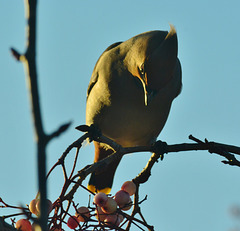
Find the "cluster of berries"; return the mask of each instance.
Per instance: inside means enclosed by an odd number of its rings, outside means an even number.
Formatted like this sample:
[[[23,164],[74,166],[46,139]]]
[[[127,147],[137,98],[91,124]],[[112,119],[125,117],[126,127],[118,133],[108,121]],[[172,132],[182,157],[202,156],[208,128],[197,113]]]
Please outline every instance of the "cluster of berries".
[[[35,230],[34,225],[34,224],[32,225],[28,219],[21,219],[16,222],[15,227],[17,230],[26,231],[31,231]],[[29,209],[31,213],[36,215],[37,216],[41,215],[40,214],[40,200],[38,199],[34,199],[30,202],[29,207]],[[48,206],[48,213],[50,213],[52,209],[52,202],[49,200],[47,200]]]
[[[96,207],[94,214],[96,216],[97,220],[101,222],[107,226],[119,226],[121,222],[122,222],[124,218],[118,211],[124,210],[124,211],[128,210],[132,207],[132,203],[131,196],[136,192],[136,188],[135,184],[131,181],[126,181],[122,186],[120,191],[117,192],[113,197],[109,197],[109,196],[102,192],[97,193],[94,197],[93,202]],[[88,221],[91,216],[90,210],[86,207],[79,207],[76,212],[75,216],[70,216],[68,220],[67,224],[69,228],[73,229],[77,228],[80,222],[84,222]]]
[[[132,206],[132,202],[131,197],[136,191],[136,185],[131,181],[126,181],[122,186],[120,191],[119,191],[112,197],[109,196],[102,192],[96,194],[93,199],[93,204],[95,205],[96,209],[90,212],[89,208],[84,206],[77,208],[76,215],[68,217],[67,226],[71,229],[76,229],[79,225],[80,222],[85,222],[89,221],[92,216],[95,216],[99,222],[103,223],[102,224],[110,227],[119,226],[124,219],[124,218],[121,214],[122,209],[124,211],[129,210]],[[26,219],[20,219],[15,223],[15,228],[22,231],[30,231],[34,230],[34,225],[31,225],[30,221]],[[40,214],[40,199],[35,199],[30,202],[29,207],[30,212],[38,217]],[[50,214],[52,208],[52,204],[50,200],[47,200],[48,204],[48,210]],[[57,231],[57,229],[54,230]]]

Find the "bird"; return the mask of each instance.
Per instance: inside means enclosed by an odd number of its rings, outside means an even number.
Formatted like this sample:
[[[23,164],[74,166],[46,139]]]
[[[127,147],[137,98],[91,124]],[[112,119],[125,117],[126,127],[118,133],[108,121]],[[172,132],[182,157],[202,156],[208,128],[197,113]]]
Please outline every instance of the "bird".
[[[174,26],[170,24],[170,31],[155,30],[142,33],[135,36],[123,42],[118,42],[111,45],[101,54],[94,67],[87,91],[86,112],[86,124],[96,126],[101,132],[105,136],[111,139],[123,147],[133,147],[154,144],[159,134],[162,130],[168,117],[172,102],[180,93],[182,88],[182,71],[180,62],[178,58],[178,42],[176,30]],[[88,185],[88,189],[95,193],[99,192],[110,193],[113,182],[115,172],[120,161],[118,160],[98,171],[92,173]],[[106,144],[94,141],[95,151],[94,162],[97,162],[112,154],[114,150]]]

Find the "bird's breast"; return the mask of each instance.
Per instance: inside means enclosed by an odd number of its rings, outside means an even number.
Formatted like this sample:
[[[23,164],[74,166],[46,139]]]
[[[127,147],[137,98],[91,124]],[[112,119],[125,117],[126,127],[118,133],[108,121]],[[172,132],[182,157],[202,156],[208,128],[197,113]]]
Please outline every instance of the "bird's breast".
[[[123,146],[130,146],[149,145],[155,140],[165,124],[168,116],[171,104],[170,98],[162,92],[157,93],[151,103],[147,106],[145,106],[143,89],[136,83],[134,79],[129,78],[124,81],[111,81],[111,84],[106,85],[106,84],[99,82],[92,90],[87,101],[87,125],[94,124],[98,126],[104,135],[112,139]],[[101,90],[102,86],[106,86],[105,91]]]

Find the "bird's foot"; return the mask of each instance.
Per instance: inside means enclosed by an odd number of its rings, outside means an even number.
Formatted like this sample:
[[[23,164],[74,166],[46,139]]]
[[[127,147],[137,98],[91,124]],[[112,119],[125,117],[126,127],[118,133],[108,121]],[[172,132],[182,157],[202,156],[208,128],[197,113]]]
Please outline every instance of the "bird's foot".
[[[98,141],[99,137],[101,136],[101,132],[99,128],[96,126],[92,124],[93,125],[87,126],[89,125],[81,125],[76,127],[77,130],[84,132],[88,132],[89,136],[89,142],[92,142],[94,139],[94,141]]]
[[[153,145],[153,152],[157,154],[158,154],[160,159],[163,160],[164,156],[164,153],[165,155],[168,151],[168,147],[167,143],[159,140],[160,141],[156,141]]]

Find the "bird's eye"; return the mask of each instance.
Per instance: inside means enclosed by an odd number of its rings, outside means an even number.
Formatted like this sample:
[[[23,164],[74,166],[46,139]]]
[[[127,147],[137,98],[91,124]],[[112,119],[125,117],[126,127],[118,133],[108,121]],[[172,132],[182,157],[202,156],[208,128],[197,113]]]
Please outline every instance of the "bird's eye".
[[[144,75],[145,73],[145,64],[143,63],[140,67],[140,71],[141,75]]]

